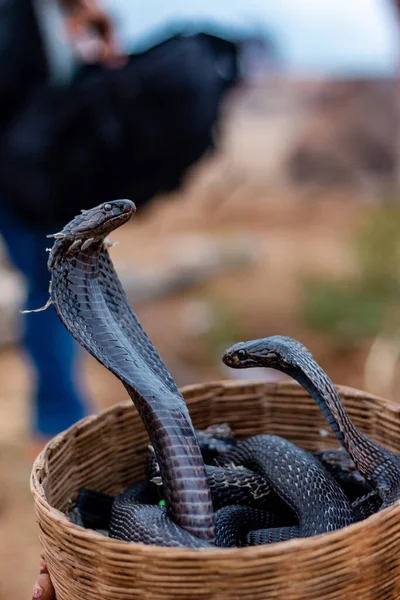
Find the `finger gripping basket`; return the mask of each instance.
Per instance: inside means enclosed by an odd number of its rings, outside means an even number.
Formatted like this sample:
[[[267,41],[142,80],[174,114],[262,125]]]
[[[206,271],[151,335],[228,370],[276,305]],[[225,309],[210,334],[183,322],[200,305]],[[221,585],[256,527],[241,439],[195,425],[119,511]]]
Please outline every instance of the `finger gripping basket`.
[[[71,524],[63,514],[83,486],[114,494],[143,477],[148,438],[136,410],[130,401],[113,407],[97,416],[86,418],[52,440],[35,461],[31,478],[31,485],[39,528],[39,535],[58,600],[164,600],[169,599],[228,600],[398,600],[400,596],[400,508],[399,503],[361,522],[338,531],[310,538],[252,548],[197,550],[166,548],[120,542]],[[202,428],[214,423],[229,422],[240,439],[261,433],[281,435],[308,450],[338,446],[320,411],[311,398],[296,384],[234,383],[222,382],[190,386],[183,389],[195,427]],[[371,438],[400,453],[400,409],[397,405],[359,391],[338,386],[339,392],[354,423]]]

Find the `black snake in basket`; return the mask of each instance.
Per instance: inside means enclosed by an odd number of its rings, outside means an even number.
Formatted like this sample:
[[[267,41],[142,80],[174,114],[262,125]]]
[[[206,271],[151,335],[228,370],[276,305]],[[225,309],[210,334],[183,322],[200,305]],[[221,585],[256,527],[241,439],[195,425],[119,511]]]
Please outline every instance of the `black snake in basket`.
[[[53,235],[56,239],[49,256],[48,267],[51,273],[50,295],[51,301],[60,319],[76,340],[124,384],[142,419],[154,448],[163,478],[170,522],[177,528],[183,528],[187,535],[211,543],[214,539],[213,507],[203,461],[186,404],[168,370],[132,310],[111,262],[107,248],[107,235],[132,217],[136,208],[130,200],[117,200],[83,212],[64,227],[62,231]]]
[[[129,220],[135,211],[134,204],[127,200],[118,200],[84,211],[53,236],[56,240],[50,252],[48,266],[51,274],[50,299],[59,317],[75,339],[123,383],[136,406],[146,428],[159,466],[167,508],[142,503],[129,491],[117,498],[113,505],[111,534],[117,538],[153,544],[194,547],[209,547],[216,543],[223,546],[239,544],[245,531],[267,528],[268,540],[280,540],[288,537],[313,535],[342,527],[355,520],[350,502],[335,480],[316,458],[287,441],[275,436],[260,436],[239,444],[226,455],[230,468],[236,471],[235,463],[242,459],[266,479],[272,488],[296,513],[298,525],[288,531],[279,528],[281,524],[276,514],[246,506],[224,506],[214,513],[207,472],[186,405],[173,379],[131,308],[109,257],[107,235]],[[352,457],[357,457],[359,469],[373,485],[378,482],[381,492],[392,455],[383,449],[385,461],[381,478],[375,472],[371,475],[350,442],[346,447]],[[244,366],[242,349],[225,356],[225,361],[232,366]],[[334,413],[330,423],[342,443],[344,438],[335,420],[346,419],[343,412]],[[231,482],[228,471],[222,483],[228,488]],[[379,460],[379,453],[374,453],[374,459]],[[368,440],[369,448],[377,448]],[[311,391],[315,397],[315,386]]]
[[[384,509],[400,499],[400,457],[386,448],[374,442],[356,428],[346,411],[335,387],[330,379],[303,344],[291,338],[282,336],[273,336],[267,338],[238,343],[226,351],[223,357],[224,363],[233,368],[267,367],[276,369],[294,378],[307,390],[319,406],[334,434],[351,458],[359,472],[370,485],[373,490],[369,496],[379,503],[379,508]],[[235,454],[234,461],[251,468],[254,458],[244,445],[242,451]],[[225,460],[233,462],[228,452],[219,463],[223,464]]]

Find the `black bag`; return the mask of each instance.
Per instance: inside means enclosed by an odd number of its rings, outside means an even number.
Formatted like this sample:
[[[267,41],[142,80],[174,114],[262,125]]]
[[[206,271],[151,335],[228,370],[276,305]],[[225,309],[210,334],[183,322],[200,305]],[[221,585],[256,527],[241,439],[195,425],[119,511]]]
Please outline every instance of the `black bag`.
[[[235,44],[206,34],[188,36],[178,35],[141,54],[132,56],[126,66],[116,69],[107,69],[100,66],[86,66],[81,68],[67,88],[57,88],[46,84],[36,88],[2,135],[0,145],[0,194],[6,195],[21,219],[50,227],[64,223],[80,210],[118,197],[129,197],[139,206],[157,193],[176,189],[188,167],[213,145],[212,130],[218,119],[221,102],[226,92],[238,78],[238,49]]]
[[[0,5],[0,136],[4,127],[27,99],[28,95],[34,87],[44,82],[48,74],[47,63],[36,20],[31,0],[1,0]]]

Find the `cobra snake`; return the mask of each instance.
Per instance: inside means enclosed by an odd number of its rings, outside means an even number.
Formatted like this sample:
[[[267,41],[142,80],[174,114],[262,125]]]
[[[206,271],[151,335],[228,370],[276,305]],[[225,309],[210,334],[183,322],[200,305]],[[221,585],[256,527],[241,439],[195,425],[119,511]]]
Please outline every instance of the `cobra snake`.
[[[130,220],[135,211],[135,205],[129,200],[117,200],[82,212],[64,227],[62,231],[51,236],[56,240],[50,252],[48,266],[51,275],[50,299],[60,319],[76,340],[93,356],[122,382],[133,401],[145,426],[156,455],[165,487],[168,521],[189,537],[211,543],[214,539],[214,517],[210,491],[206,477],[204,464],[186,404],[166,366],[133,312],[109,257],[107,236],[115,229]],[[148,537],[151,544],[151,527]]]
[[[238,343],[227,350],[223,357],[223,362],[233,368],[266,367],[276,369],[290,376],[301,384],[309,393],[317,403],[336,437],[353,461],[359,472],[381,498],[381,509],[388,507],[400,498],[400,457],[388,449],[371,440],[356,428],[345,409],[334,385],[326,373],[318,364],[308,349],[298,341],[285,336],[272,336],[267,338]]]
[[[233,464],[238,455],[265,477],[271,487],[295,511],[299,524],[282,533],[278,516],[270,511],[244,506],[226,506],[214,512],[207,472],[185,402],[167,368],[131,308],[108,254],[108,235],[115,229],[128,221],[135,212],[135,205],[129,200],[116,200],[82,212],[59,232],[51,235],[55,240],[49,256],[48,267],[51,274],[50,299],[60,319],[76,340],[122,382],[134,403],[145,426],[159,466],[167,508],[140,503],[128,493],[122,494],[114,504],[114,537],[151,544],[191,547],[208,547],[240,544],[245,530],[267,528],[269,540],[298,536],[313,535],[345,526],[355,520],[350,502],[336,481],[316,458],[287,441],[275,436],[263,436],[248,441],[248,448],[257,458],[255,462],[247,456],[242,442],[225,457]],[[285,467],[295,464],[300,476],[293,480]],[[226,354],[224,361],[236,367],[244,365]],[[307,508],[303,499],[311,494],[317,501]],[[276,485],[276,471],[283,483],[283,489]],[[329,507],[322,501],[322,496],[331,500]],[[334,415],[330,424],[335,427]]]

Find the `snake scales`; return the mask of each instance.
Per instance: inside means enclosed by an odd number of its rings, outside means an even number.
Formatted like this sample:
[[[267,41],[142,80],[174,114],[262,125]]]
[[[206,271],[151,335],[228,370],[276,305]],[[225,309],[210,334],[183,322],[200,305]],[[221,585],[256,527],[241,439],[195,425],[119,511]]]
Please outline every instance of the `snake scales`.
[[[75,339],[122,382],[136,406],[148,433],[155,455],[167,508],[148,502],[142,492],[128,490],[113,500],[110,522],[111,535],[120,539],[167,546],[206,547],[262,543],[318,534],[343,527],[357,520],[357,503],[352,503],[334,477],[318,458],[277,436],[256,436],[233,447],[215,458],[214,472],[205,467],[198,440],[185,403],[175,383],[130,306],[108,254],[108,234],[131,218],[135,211],[134,204],[127,200],[118,200],[84,211],[57,233],[47,263],[51,274],[50,299],[59,317]],[[352,425],[330,380],[303,346],[288,338],[277,337],[237,345],[225,353],[223,361],[231,367],[271,366],[292,375],[308,390],[320,406],[336,436],[372,489],[370,496],[375,510],[377,496],[385,507],[399,497],[400,462],[397,456],[369,440]],[[267,501],[262,506],[236,505],[229,495],[236,485],[251,500],[251,491],[257,481],[269,499],[274,498],[288,506],[296,520],[282,522],[275,506]],[[361,500],[361,515],[368,515],[371,509]]]

